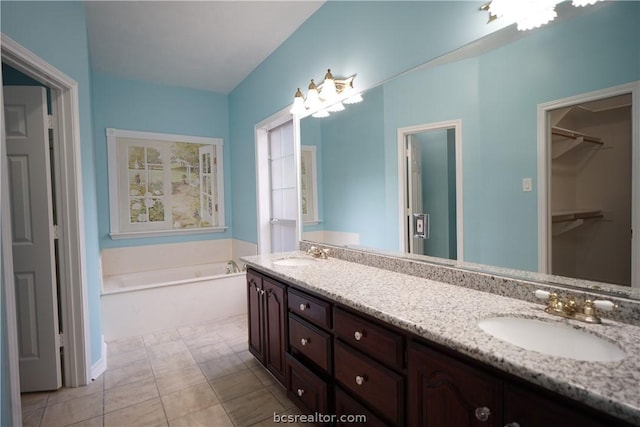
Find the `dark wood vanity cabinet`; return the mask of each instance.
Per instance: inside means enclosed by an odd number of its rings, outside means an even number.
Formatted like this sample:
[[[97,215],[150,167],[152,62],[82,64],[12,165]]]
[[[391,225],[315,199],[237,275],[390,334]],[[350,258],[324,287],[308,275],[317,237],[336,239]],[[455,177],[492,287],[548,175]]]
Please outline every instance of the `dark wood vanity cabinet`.
[[[598,427],[631,426],[621,421],[614,419],[576,402],[544,390],[535,390],[530,386],[519,384],[505,376],[491,374],[470,362],[462,361],[422,343],[413,342],[409,345],[408,356],[408,412],[409,426],[446,427],[490,426],[521,427]]]
[[[410,425],[415,426],[435,427],[502,426],[502,385],[500,380],[472,367],[457,361],[421,344],[411,343],[408,352],[408,372],[409,394],[408,408]]]
[[[249,350],[287,389],[288,397],[306,414],[320,413],[349,416],[364,415],[367,420],[365,424],[337,422],[337,426],[358,425],[380,426],[475,427],[494,426],[525,427],[627,427],[631,425],[580,403],[533,385],[436,344],[402,331],[381,321],[250,269],[247,273],[248,304]]]
[[[248,322],[249,342],[249,350],[281,383],[285,384],[286,366],[286,357],[287,319],[286,286],[272,279],[252,271],[248,271],[247,277]]]

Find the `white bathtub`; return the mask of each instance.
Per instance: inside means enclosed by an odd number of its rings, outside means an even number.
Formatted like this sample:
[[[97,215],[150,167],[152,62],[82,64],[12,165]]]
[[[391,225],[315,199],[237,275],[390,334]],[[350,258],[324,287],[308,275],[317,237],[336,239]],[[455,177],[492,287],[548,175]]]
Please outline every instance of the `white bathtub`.
[[[146,334],[193,324],[242,314],[246,314],[246,286],[245,273],[226,274],[227,262],[216,263],[107,276],[103,277],[102,302],[103,329],[106,341]]]

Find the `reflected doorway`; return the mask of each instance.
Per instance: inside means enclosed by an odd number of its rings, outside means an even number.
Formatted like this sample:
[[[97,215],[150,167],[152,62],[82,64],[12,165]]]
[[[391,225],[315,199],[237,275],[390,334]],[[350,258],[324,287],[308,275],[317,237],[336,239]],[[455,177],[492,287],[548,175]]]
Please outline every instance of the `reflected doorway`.
[[[639,188],[635,185],[637,173],[638,137],[634,120],[638,120],[633,91],[639,86],[630,84],[545,103],[539,106],[544,143],[538,142],[544,150],[539,158],[544,168],[539,176],[547,181],[541,181],[540,206],[542,219],[540,253],[540,271],[557,275],[627,286],[638,286],[638,267],[634,254],[638,249],[632,233],[638,222],[634,199],[638,197]]]
[[[407,253],[456,260],[462,260],[462,180],[461,157],[461,121],[451,121],[399,129],[398,137],[401,153],[400,180],[402,184],[401,195],[402,212],[400,216],[402,222],[401,233],[402,250]]]

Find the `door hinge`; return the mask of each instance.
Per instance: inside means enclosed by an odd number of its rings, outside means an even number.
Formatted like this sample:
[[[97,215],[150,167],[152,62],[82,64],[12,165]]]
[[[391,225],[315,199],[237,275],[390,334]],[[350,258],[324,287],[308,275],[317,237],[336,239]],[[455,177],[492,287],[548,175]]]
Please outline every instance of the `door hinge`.
[[[53,129],[53,121],[54,123],[53,116],[51,115],[46,116],[48,117],[48,129]]]
[[[57,336],[57,341],[56,343],[58,348],[64,347],[65,345],[65,338],[63,333],[59,333]]]
[[[59,239],[59,226],[54,224],[53,227],[53,239],[55,240]]]

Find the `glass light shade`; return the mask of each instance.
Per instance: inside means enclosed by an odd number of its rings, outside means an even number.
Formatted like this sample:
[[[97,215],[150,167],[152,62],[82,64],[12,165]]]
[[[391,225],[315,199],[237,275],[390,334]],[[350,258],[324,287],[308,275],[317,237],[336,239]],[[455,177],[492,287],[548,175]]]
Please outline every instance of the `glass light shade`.
[[[305,113],[306,112],[306,108],[305,108],[303,95],[299,88],[298,88],[294,98],[294,100],[291,110],[290,108],[290,113],[294,115],[300,115]]]
[[[317,118],[322,118],[329,117],[330,113],[326,110],[328,109],[322,109],[313,114],[312,113],[312,117]]]
[[[537,28],[551,21],[557,17],[557,12],[552,8],[550,9],[543,9],[531,11],[531,12],[528,16],[520,18],[517,22],[517,30],[524,31],[532,29]]]
[[[313,110],[318,109],[321,104],[321,102],[317,88],[317,87],[312,79],[308,89],[307,97],[305,103],[306,108]]]
[[[337,92],[336,88],[335,81],[331,73],[330,68],[325,75],[324,80],[320,94],[320,97],[325,100],[331,101],[337,97]]]
[[[490,13],[498,17],[503,17],[510,21],[516,22],[518,30],[522,31],[536,28],[553,20],[557,15],[555,11],[555,6],[563,0],[521,0],[517,1],[511,0],[492,0],[489,6]],[[594,1],[592,0],[577,0],[580,1]]]
[[[573,6],[578,7],[582,7],[592,5],[601,0],[573,0],[572,3]]]
[[[355,104],[363,101],[363,99],[360,93],[356,93],[343,101],[344,104]]]
[[[345,107],[342,102],[337,102],[326,109],[330,112],[339,112],[345,110]]]

